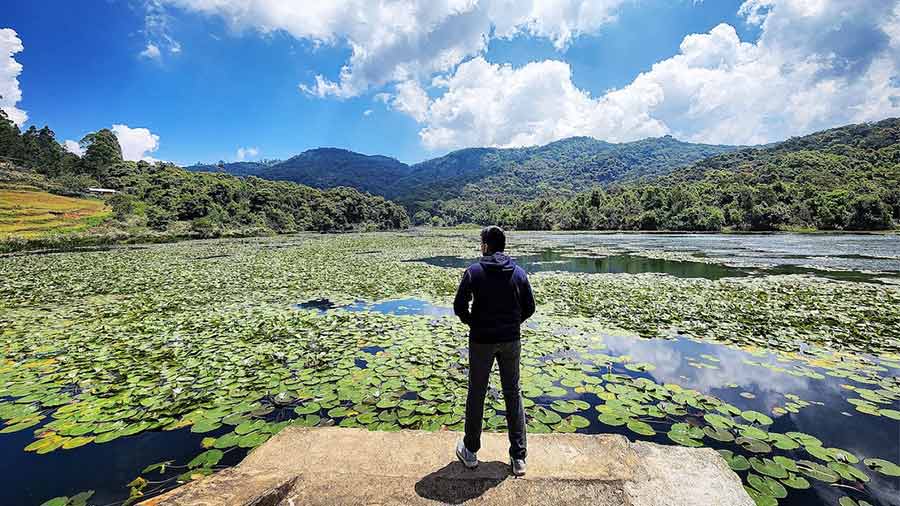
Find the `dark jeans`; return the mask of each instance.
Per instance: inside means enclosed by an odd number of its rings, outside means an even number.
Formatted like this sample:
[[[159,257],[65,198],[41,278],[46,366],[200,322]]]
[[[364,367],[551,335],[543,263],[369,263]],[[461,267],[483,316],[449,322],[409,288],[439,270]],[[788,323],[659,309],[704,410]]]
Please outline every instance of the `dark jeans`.
[[[484,404],[491,370],[495,358],[498,363],[503,392],[510,445],[509,453],[512,458],[522,459],[526,457],[526,440],[525,419],[519,383],[520,354],[521,350],[520,340],[510,342],[498,343],[483,343],[469,342],[469,361],[468,392],[466,404],[464,444],[469,451],[476,452],[480,449]]]

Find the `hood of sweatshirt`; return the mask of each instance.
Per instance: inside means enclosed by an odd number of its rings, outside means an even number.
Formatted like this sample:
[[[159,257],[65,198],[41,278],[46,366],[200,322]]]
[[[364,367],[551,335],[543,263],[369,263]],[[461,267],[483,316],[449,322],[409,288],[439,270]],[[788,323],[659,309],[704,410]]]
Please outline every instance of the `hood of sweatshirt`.
[[[502,252],[497,252],[491,255],[482,257],[479,262],[486,272],[510,272],[514,271],[516,264],[509,256]]]

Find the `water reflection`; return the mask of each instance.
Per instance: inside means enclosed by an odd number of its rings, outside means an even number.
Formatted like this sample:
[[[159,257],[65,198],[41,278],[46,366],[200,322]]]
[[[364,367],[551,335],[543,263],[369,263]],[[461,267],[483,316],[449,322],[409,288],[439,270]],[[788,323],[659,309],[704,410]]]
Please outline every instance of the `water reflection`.
[[[900,463],[899,425],[896,420],[859,413],[846,399],[856,395],[840,385],[852,384],[858,387],[871,388],[850,378],[828,376],[829,370],[814,361],[760,349],[750,350],[731,345],[683,337],[668,339],[647,339],[618,334],[586,332],[577,328],[555,330],[571,337],[573,343],[586,342],[585,346],[547,356],[542,360],[563,359],[603,366],[595,376],[608,372],[646,378],[659,384],[673,384],[713,396],[740,409],[772,414],[774,408],[782,409],[798,399],[810,404],[772,416],[774,422],[768,430],[780,433],[795,431],[810,434],[821,439],[825,447],[842,448],[862,458],[876,457]],[[419,299],[407,298],[370,303],[361,300],[341,307],[321,298],[297,306],[324,312],[331,310],[376,311],[388,314],[443,316],[452,314],[452,310]],[[790,490],[788,498],[779,501],[780,506],[804,506],[810,504],[833,504],[848,491],[811,479],[812,488],[808,490]],[[900,479],[886,477],[867,470],[870,480],[862,495],[873,505],[895,505],[900,489]],[[633,439],[635,435],[626,428],[605,425],[598,421],[595,407],[606,402],[593,393],[578,394],[569,389],[565,398],[584,400],[590,407],[577,413],[590,421],[585,433],[619,433]],[[673,419],[661,420],[644,417],[658,431],[655,436],[639,438],[665,444],[673,444],[665,434]],[[764,456],[781,455],[797,460],[817,460],[802,449],[786,451],[776,450]],[[734,443],[719,442],[706,437],[703,445],[718,449],[727,449],[746,455],[748,454]],[[364,357],[385,350],[379,346],[360,348],[364,355],[356,360],[357,368],[369,367]],[[549,406],[557,397],[544,396],[533,399],[538,405]],[[636,371],[625,366],[637,363],[653,364],[645,370]],[[685,421],[703,424],[697,416],[689,415]],[[542,328],[545,322],[532,322],[531,328]],[[820,374],[810,378],[803,373],[810,370]],[[896,409],[899,403],[894,400],[889,407]],[[866,470],[861,462],[856,467]]]
[[[602,257],[590,256],[577,256],[563,250],[548,249],[534,255],[515,256],[515,261],[528,272],[560,271],[586,273],[626,273],[630,274],[653,273],[661,273],[683,278],[693,278],[720,279],[726,277],[737,277],[750,275],[746,270],[717,264],[691,261],[656,259],[633,255],[621,254]],[[416,260],[435,266],[454,268],[466,268],[477,259],[467,259],[451,256],[437,256]]]
[[[744,267],[802,266],[823,270],[854,271],[884,271],[900,275],[900,234],[859,234],[837,233],[804,234],[782,233],[726,234],[693,234],[563,233],[539,232],[525,234],[517,233],[511,234],[511,240],[524,246],[540,241],[562,248],[603,247],[626,253],[646,250],[684,252],[707,257],[717,262]]]
[[[435,305],[425,300],[414,298],[404,298],[373,302],[358,300],[348,305],[338,305],[327,299],[315,299],[295,305],[298,309],[316,310],[322,313],[335,309],[357,312],[376,312],[393,315],[425,315],[439,317],[454,315],[452,308]]]
[[[630,274],[659,273],[681,278],[701,278],[713,280],[729,277],[802,274],[844,281],[867,282],[882,284],[892,279],[900,279],[900,272],[887,272],[880,274],[849,269],[842,270],[834,268],[824,269],[806,264],[816,264],[807,257],[801,257],[806,261],[799,263],[779,263],[787,258],[754,257],[755,262],[746,262],[738,256],[731,258],[730,263],[740,263],[741,266],[727,265],[723,263],[651,258],[632,254],[615,254],[607,256],[581,256],[576,249],[560,248],[543,250],[538,254],[516,256],[514,260],[528,272],[561,272]],[[413,260],[436,266],[450,268],[464,268],[478,260],[474,258],[463,258],[452,256],[437,256]]]
[[[774,418],[770,432],[798,431],[813,435],[822,440],[824,446],[842,448],[862,458],[876,457],[900,463],[900,428],[898,422],[882,417],[869,416],[858,412],[847,401],[849,392],[840,385],[850,383],[860,387],[867,387],[849,379],[826,376],[821,380],[788,373],[798,367],[810,367],[806,362],[786,359],[770,352],[750,353],[736,347],[686,338],[652,339],[604,334],[583,358],[589,363],[598,354],[620,357],[627,356],[630,362],[644,362],[653,364],[654,370],[636,373],[625,368],[623,363],[612,364],[613,372],[634,377],[645,377],[661,384],[672,383],[716,397],[741,409],[772,413],[772,408],[783,407],[791,401],[786,395],[795,395],[811,404],[794,413],[788,412]],[[798,506],[810,504],[833,504],[846,493],[816,480],[810,480],[814,488],[806,491],[791,490],[787,498],[779,501],[781,506]],[[896,505],[900,487],[900,480],[868,472],[872,480],[866,487],[872,504]],[[703,441],[706,446],[741,451],[735,444],[717,442],[707,438]],[[790,458],[815,460],[800,449],[792,451],[775,451]],[[588,432],[610,432],[610,427],[594,422]],[[591,394],[571,397],[580,398],[594,405],[603,402]],[[669,445],[664,434],[653,439]],[[826,374],[828,370],[814,367],[819,373]],[[751,393],[753,398],[743,397],[742,393]],[[620,430],[622,434],[634,437],[626,430]]]

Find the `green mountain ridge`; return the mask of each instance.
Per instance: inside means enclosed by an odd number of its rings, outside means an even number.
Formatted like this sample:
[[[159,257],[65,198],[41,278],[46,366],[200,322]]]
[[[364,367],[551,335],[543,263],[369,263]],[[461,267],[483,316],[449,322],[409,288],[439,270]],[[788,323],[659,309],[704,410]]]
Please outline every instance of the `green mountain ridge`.
[[[190,172],[203,172],[224,173],[243,177],[257,175],[266,168],[281,162],[281,160],[264,160],[260,161],[250,161],[228,162],[220,161],[215,164],[207,164],[199,162],[194,165],[183,167]]]
[[[490,217],[515,227],[536,229],[685,230],[890,230],[900,223],[900,118],[890,118],[877,122],[849,125],[794,138],[769,146],[747,148],[707,158],[659,177],[642,179],[584,192],[571,198],[542,199],[506,208]],[[443,203],[441,219],[462,220],[485,214],[473,208],[473,201],[456,200]]]
[[[587,137],[572,137],[541,146],[524,148],[498,149],[482,155],[479,168],[459,172],[460,181],[453,181],[454,175],[428,182],[427,175],[440,174],[446,158],[459,158],[458,152],[417,164],[414,174],[419,180],[406,194],[397,196],[397,200],[409,206],[421,208],[424,202],[458,197],[495,202],[501,205],[550,196],[572,195],[598,185],[606,185],[666,174],[677,168],[707,157],[736,150],[738,147],[686,143],[666,136],[624,143],[614,144]]]
[[[499,223],[511,228],[589,230],[886,230],[900,223],[900,119],[891,118],[880,121],[839,127],[762,146],[742,147],[685,143],[669,136],[615,144],[587,137],[571,137],[540,146],[520,148],[467,148],[409,166],[388,157],[369,156],[338,149],[312,150],[293,158],[290,165],[276,164],[261,170],[257,176],[292,179],[318,188],[339,184],[382,195],[406,207],[415,224],[447,225]]]
[[[734,150],[738,147],[686,143],[667,136],[615,144],[587,137],[571,137],[540,146],[517,148],[467,148],[409,166],[391,157],[361,154],[339,148],[320,148],[309,150],[280,163],[259,166],[248,173],[246,162],[220,165],[224,170],[239,175],[253,175],[266,179],[292,181],[318,188],[347,186],[395,200],[413,210],[431,207],[432,202],[473,195],[503,204],[546,196],[572,195],[587,187],[665,174],[677,168],[707,157]],[[187,168],[193,172],[210,166],[196,165]]]
[[[316,188],[352,187],[362,191],[391,198],[393,194],[392,190],[397,180],[406,176],[412,171],[410,166],[390,157],[378,155],[366,155],[339,148],[319,148],[306,151],[287,160],[261,169],[256,175],[264,179],[292,181]]]

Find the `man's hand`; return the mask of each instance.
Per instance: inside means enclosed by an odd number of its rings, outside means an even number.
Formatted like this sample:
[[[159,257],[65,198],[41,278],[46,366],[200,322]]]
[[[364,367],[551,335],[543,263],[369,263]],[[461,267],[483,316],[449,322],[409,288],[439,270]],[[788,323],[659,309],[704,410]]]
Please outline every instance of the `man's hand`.
[[[471,314],[469,308],[469,304],[473,296],[471,286],[471,281],[469,272],[467,269],[462,278],[454,300],[454,312],[463,324],[470,325],[471,321]]]

